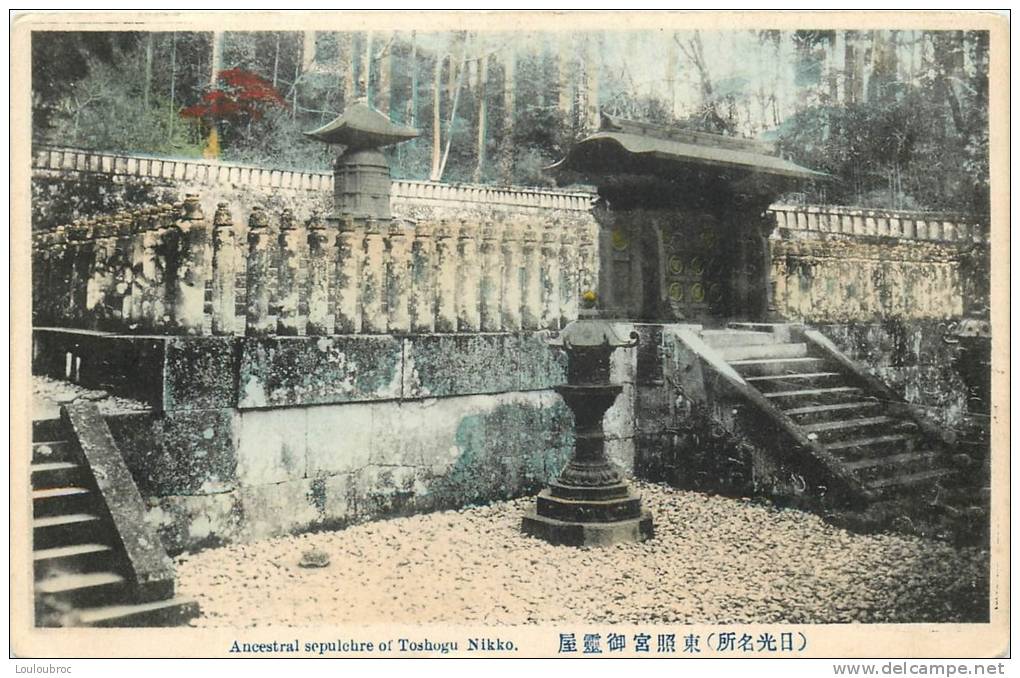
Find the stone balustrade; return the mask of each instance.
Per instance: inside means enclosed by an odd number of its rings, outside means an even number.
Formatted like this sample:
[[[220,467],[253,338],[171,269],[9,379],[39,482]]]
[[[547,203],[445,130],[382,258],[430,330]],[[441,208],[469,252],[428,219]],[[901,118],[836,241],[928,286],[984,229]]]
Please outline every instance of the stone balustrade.
[[[476,224],[473,220],[425,222],[320,218],[299,219],[287,208],[277,213],[257,206],[242,221],[222,202],[210,219],[195,194],[179,205],[162,204],[63,225],[33,234],[34,324],[144,334],[287,336],[349,334],[464,333],[557,329],[576,317],[581,285],[596,278],[597,262],[593,226],[583,221],[565,225],[554,218],[537,224],[535,218],[520,214]]]
[[[306,191],[333,195],[333,172],[297,171],[266,168],[199,159],[180,159],[111,153],[80,149],[37,146],[33,150],[32,163],[33,172],[85,172],[106,174],[122,180],[144,178],[171,181],[194,186],[238,185]],[[537,188],[503,187],[404,180],[393,180],[391,191],[392,200],[419,203],[440,202],[458,202],[524,208],[552,209],[585,212],[589,211],[593,197],[591,193],[555,191]]]
[[[988,238],[987,216],[952,213],[916,211],[897,211],[829,205],[786,205],[776,203],[769,208],[769,212],[774,218],[780,238],[811,237],[811,233],[829,233],[856,236],[872,236],[924,241],[949,242],[986,242]]]

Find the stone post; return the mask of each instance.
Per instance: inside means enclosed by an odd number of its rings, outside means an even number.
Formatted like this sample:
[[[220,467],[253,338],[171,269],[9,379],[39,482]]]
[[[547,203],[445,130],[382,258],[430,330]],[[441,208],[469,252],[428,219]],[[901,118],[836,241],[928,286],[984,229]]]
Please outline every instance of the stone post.
[[[542,314],[541,271],[542,267],[541,254],[536,229],[529,223],[525,229],[522,250],[524,277],[522,293],[522,329],[532,330],[541,328]]]
[[[171,283],[177,285],[173,300],[173,317],[176,328],[184,334],[199,335],[204,332],[206,283],[210,276],[211,256],[209,229],[197,195],[189,194],[185,200],[182,217],[177,224],[176,272]]]
[[[478,253],[478,244],[475,235],[467,222],[461,220],[457,250],[457,289],[458,293],[457,326],[458,331],[465,332],[477,332],[480,325],[479,292],[480,276]]]
[[[344,217],[338,220],[339,232],[336,243],[336,281],[334,287],[336,295],[335,322],[335,331],[340,334],[349,334],[361,332],[361,317],[359,311],[359,291],[361,287],[361,260],[363,256],[363,241],[364,237],[360,224],[351,217]]]
[[[579,285],[579,266],[575,234],[572,226],[561,230],[561,236],[559,256],[559,271],[560,275],[559,298],[560,327],[565,326],[568,322],[578,319],[578,305],[581,292]]]
[[[431,226],[425,222],[420,222],[415,225],[415,231],[411,246],[411,281],[410,320],[411,332],[430,333],[435,330],[435,293],[433,284],[434,276],[434,244]]]
[[[560,313],[560,275],[559,246],[560,226],[558,221],[552,221],[545,226],[542,233],[540,272],[541,314],[541,328],[553,330],[559,329]]]
[[[480,262],[481,270],[479,286],[480,306],[480,329],[485,332],[495,332],[501,330],[502,276],[502,257],[494,225],[491,221],[486,221],[481,228]]]
[[[381,335],[387,331],[387,319],[383,303],[385,290],[385,270],[384,247],[382,235],[382,223],[375,219],[368,219],[364,241],[363,267],[360,279],[361,284],[362,332]]]
[[[386,258],[386,284],[387,330],[391,333],[406,333],[410,331],[409,299],[410,295],[408,276],[408,244],[404,222],[394,219],[390,223],[385,243]]]
[[[315,212],[307,223],[308,263],[307,293],[308,303],[308,319],[306,331],[308,335],[320,336],[332,334],[334,321],[331,303],[336,232],[332,229],[328,229],[320,214]]]
[[[174,227],[174,222],[183,208],[183,204],[161,204],[157,209],[151,241],[152,254],[150,260],[148,298],[146,321],[149,328],[156,331],[164,331],[170,323],[169,311],[173,306],[173,298],[176,293],[176,282],[170,280],[177,271],[168,268],[176,263],[170,253],[176,251],[179,232]]]
[[[522,318],[521,314],[522,298],[520,250],[514,222],[505,222],[502,229],[503,235],[501,251],[503,260],[502,277],[502,283],[501,316],[503,329],[507,331],[518,331],[522,329]]]
[[[101,329],[113,329],[115,325],[111,295],[114,287],[114,267],[116,256],[117,230],[117,222],[124,214],[119,213],[113,216],[101,219],[96,223],[94,234],[94,251],[86,295],[86,307],[90,322],[90,327]]]
[[[271,312],[272,290],[271,279],[273,239],[268,216],[261,207],[254,207],[249,220],[247,265],[246,270],[246,320],[245,335],[250,336],[270,336],[276,328],[276,319]]]
[[[277,296],[279,312],[276,333],[282,336],[304,335],[307,322],[307,314],[303,292],[305,288],[307,236],[290,209],[285,209],[281,216],[278,240],[280,261],[278,275],[278,289]]]
[[[213,222],[212,289],[212,333],[218,335],[233,335],[236,327],[236,302],[237,248],[235,228],[226,202],[219,202]]]
[[[126,277],[129,283],[129,290],[125,300],[123,316],[130,329],[135,329],[144,324],[144,309],[146,283],[145,278],[145,265],[146,253],[145,244],[151,223],[154,208],[146,208],[134,212],[130,217],[131,221],[130,231],[131,237],[128,254],[130,270],[130,275]]]
[[[450,225],[444,219],[436,230],[436,309],[435,332],[455,332],[457,328],[456,281],[457,274],[456,267],[456,259]]]

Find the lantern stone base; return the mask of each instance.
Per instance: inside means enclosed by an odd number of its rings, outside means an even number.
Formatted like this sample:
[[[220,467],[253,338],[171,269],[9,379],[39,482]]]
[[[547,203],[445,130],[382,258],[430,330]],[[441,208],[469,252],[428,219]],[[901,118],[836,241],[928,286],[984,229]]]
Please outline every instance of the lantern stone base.
[[[643,510],[638,518],[609,522],[578,522],[558,520],[538,514],[535,509],[531,509],[523,518],[522,531],[526,534],[540,538],[554,545],[581,546],[597,546],[637,542],[653,538],[653,521],[649,512]]]

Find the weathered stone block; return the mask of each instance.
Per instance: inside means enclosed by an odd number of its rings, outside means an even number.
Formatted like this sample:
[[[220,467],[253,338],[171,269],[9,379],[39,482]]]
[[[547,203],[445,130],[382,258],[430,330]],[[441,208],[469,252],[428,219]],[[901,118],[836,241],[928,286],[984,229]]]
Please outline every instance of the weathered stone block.
[[[404,398],[413,398],[500,392],[514,390],[517,386],[517,368],[519,345],[514,335],[506,334],[415,335],[404,339]]]
[[[358,336],[247,338],[243,340],[239,374],[239,407],[243,409],[274,406],[335,403],[365,400],[394,399],[400,397],[402,353],[400,340],[393,336]]]
[[[636,402],[636,390],[633,383],[623,383],[623,389],[612,405],[606,412],[603,419],[603,428],[607,438],[628,438],[634,435],[636,416],[635,412]]]
[[[243,516],[241,535],[244,540],[259,539],[306,530],[322,521],[323,516],[318,507],[312,479],[302,479],[238,489],[239,500]]]
[[[186,410],[231,407],[236,403],[236,376],[237,372],[235,342],[232,337],[169,337],[166,341],[166,349],[163,386],[163,407],[167,410]]]
[[[566,383],[567,379],[566,372],[567,361],[566,354],[561,350],[547,345],[541,335],[537,334],[526,333],[518,335],[519,351],[519,362],[517,367],[518,383],[517,390],[525,391],[549,389],[556,385]]]
[[[315,477],[350,473],[369,464],[375,443],[375,421],[381,409],[397,411],[396,403],[350,403],[339,405],[317,406],[304,409],[306,440],[306,472],[309,477]],[[392,426],[399,426],[399,420],[393,417]]]
[[[233,489],[236,482],[236,461],[233,442],[233,410],[216,410],[184,411],[169,412],[162,415],[143,414],[119,415],[108,419],[111,432],[141,492],[146,496],[164,496],[220,493]]]
[[[167,552],[172,555],[188,550],[196,550],[236,541],[241,533],[241,526],[244,520],[237,494],[233,492],[201,496],[171,496],[149,499],[145,521],[156,529]]]
[[[302,478],[306,475],[307,454],[306,450],[307,414],[309,408],[294,408],[242,411],[237,415],[235,431],[236,438],[237,478],[240,485],[249,486],[280,482]]]
[[[634,472],[636,448],[634,438],[616,438],[614,439],[607,439],[605,443],[605,448],[608,458],[622,469],[629,476],[633,476]]]

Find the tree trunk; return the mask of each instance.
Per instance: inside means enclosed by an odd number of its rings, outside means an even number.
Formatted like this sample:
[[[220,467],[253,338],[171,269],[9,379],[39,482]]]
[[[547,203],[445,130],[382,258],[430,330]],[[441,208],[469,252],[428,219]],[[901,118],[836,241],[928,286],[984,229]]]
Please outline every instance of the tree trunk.
[[[143,93],[143,108],[147,111],[149,104],[149,98],[152,81],[153,46],[154,36],[154,32],[149,32],[146,37],[145,56],[144,88]]]
[[[391,58],[393,42],[392,38],[384,47],[382,52],[379,57],[379,61],[377,87],[376,106],[380,112],[389,115],[391,103],[391,78],[392,58]]]
[[[346,44],[345,55],[346,61],[344,71],[344,94],[343,103],[345,108],[351,105],[357,97],[355,72],[357,61],[355,57],[355,37],[353,33],[346,33]]]
[[[303,31],[302,62],[301,68],[302,72],[307,72],[312,68],[316,58],[316,31]]]
[[[409,113],[408,117],[409,125],[413,127],[417,125],[418,109],[418,75],[416,31],[412,31],[411,36],[411,45],[410,62],[409,66],[411,73],[411,87],[409,103]]]
[[[574,129],[572,115],[573,89],[571,79],[571,67],[572,49],[570,33],[559,34],[558,57],[558,108],[572,133]]]
[[[516,55],[512,47],[508,47],[504,67],[503,100],[503,127],[499,158],[501,182],[508,185],[513,183],[514,156],[514,147],[513,138],[515,114],[515,61]]]
[[[600,36],[596,34],[587,34],[586,39],[586,54],[585,69],[587,90],[585,115],[587,131],[595,131],[600,125],[600,93],[601,55],[600,51],[601,45]]]
[[[486,156],[487,116],[487,95],[486,91],[488,71],[488,57],[483,54],[478,65],[478,79],[477,86],[478,108],[477,162],[473,178],[476,183],[480,183],[482,180]]]
[[[176,67],[176,32],[171,32],[171,48],[170,65],[171,69],[170,78],[170,90],[169,101],[170,110],[168,130],[168,140],[172,139],[174,130],[175,120],[177,113],[175,103]]]
[[[677,42],[678,38],[677,34],[674,30],[671,37],[666,39],[667,47],[667,53],[665,78],[667,86],[667,94],[671,115],[675,118],[679,117],[678,103],[676,87],[676,77],[678,72],[679,64],[678,46]]]
[[[216,87],[218,73],[222,69],[223,47],[224,34],[223,31],[214,31],[212,39],[211,69],[209,83],[212,87]]]
[[[433,182],[439,179],[441,159],[441,110],[443,57],[437,54],[435,58],[433,95],[433,129],[432,164],[430,178]]]
[[[278,31],[276,35],[273,68],[272,84],[274,89],[278,89],[278,74],[280,50],[281,35]]]
[[[371,76],[371,70],[373,59],[373,39],[371,31],[366,32],[366,43],[364,53],[364,59],[361,80],[363,84],[360,89],[368,105],[372,107]]]

